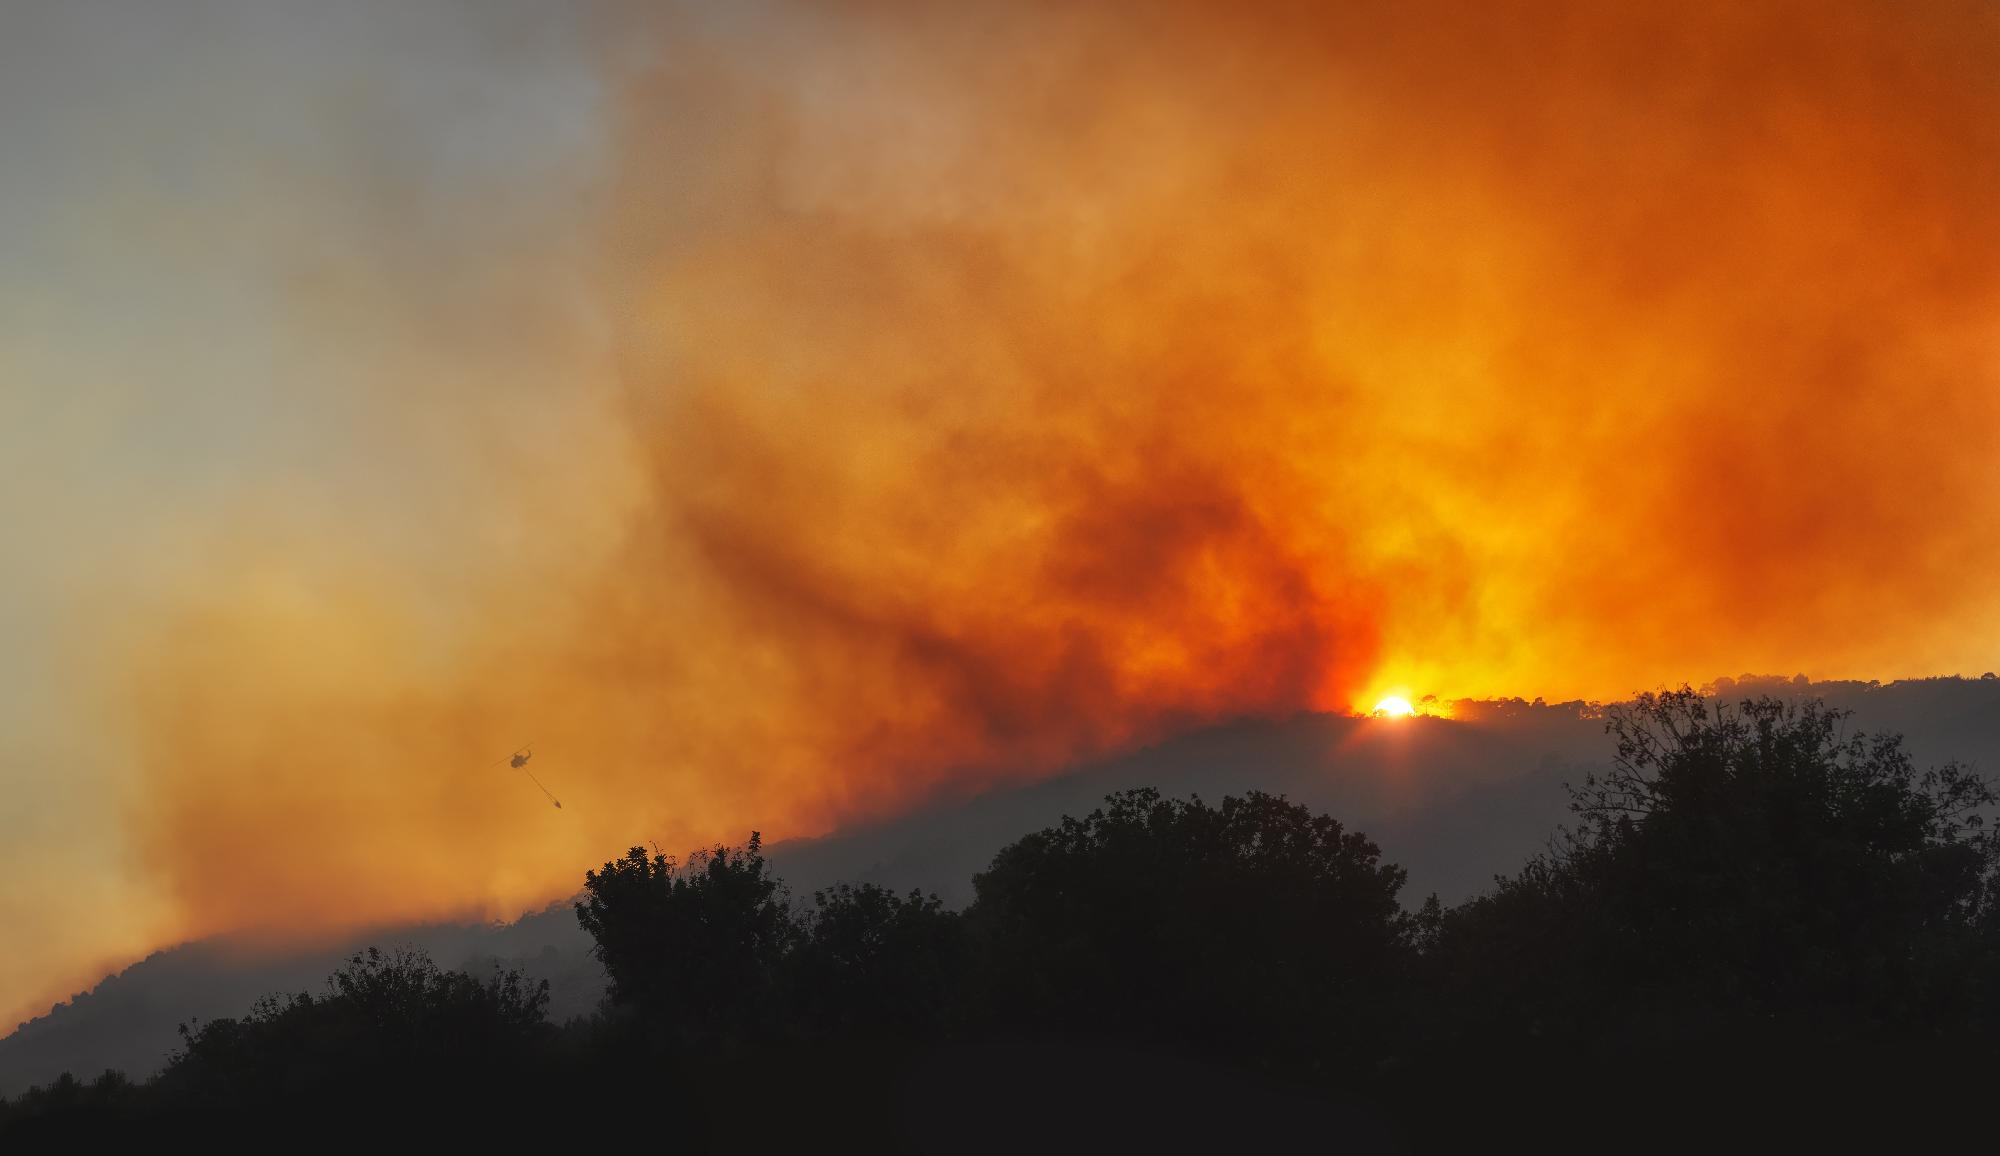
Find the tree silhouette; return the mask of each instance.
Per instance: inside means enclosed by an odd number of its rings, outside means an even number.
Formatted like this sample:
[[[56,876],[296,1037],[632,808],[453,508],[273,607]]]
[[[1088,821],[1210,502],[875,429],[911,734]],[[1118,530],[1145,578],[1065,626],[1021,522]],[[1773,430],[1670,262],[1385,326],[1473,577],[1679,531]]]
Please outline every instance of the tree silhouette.
[[[609,976],[609,999],[643,1017],[654,1040],[674,1046],[740,1046],[776,1031],[782,967],[798,932],[781,885],[762,856],[760,835],[754,832],[744,848],[718,847],[691,855],[686,863],[634,846],[627,855],[585,875],[585,897],[575,905],[579,921],[596,942],[595,952]]]
[[[1144,788],[1110,795],[1104,808],[1024,838],[1001,851],[988,871],[975,877],[976,900],[969,913],[994,1015],[1012,1022],[1228,1047],[1243,1057],[1351,1064],[1373,1058],[1396,1014],[1398,974],[1413,953],[1414,922],[1396,904],[1405,872],[1380,860],[1377,846],[1333,819],[1258,791],[1211,808],[1198,799],[1174,800]]]
[[[930,895],[842,883],[794,906],[763,856],[760,836],[677,859],[636,849],[588,874],[576,911],[611,982],[601,1014],[557,1029],[547,1023],[548,984],[443,970],[419,953],[367,951],[330,976],[324,993],[266,997],[242,1017],[183,1027],[183,1048],[151,1083],[64,1078],[0,1103],[6,1136],[78,1137],[107,1121],[141,1126],[251,1108],[313,1121],[463,1116],[502,1126],[517,1144],[528,1113],[547,1108],[561,1125],[670,1122],[694,1146],[721,1146],[782,1102],[810,1138],[890,1135],[897,1083],[926,1072],[934,1101],[974,1096],[920,1130],[924,1148],[953,1143],[966,1111],[1011,1110],[1022,1135],[1134,1137],[1124,1103],[1105,1105],[1096,1069],[1116,1063],[1180,1097],[1229,1087],[1253,1118],[1283,1109],[1280,1085],[1364,1098],[1438,1149],[1482,1140],[1489,1131],[1580,1129],[1582,1134],[1697,1142],[1719,1112],[1758,1113],[1770,1142],[1852,1141],[1857,1120],[1825,1104],[1966,1103],[2000,1054],[2000,843],[1987,826],[1993,787],[1956,764],[1919,773],[1896,739],[1849,733],[1841,711],[1767,698],[1719,706],[1685,689],[1610,710],[1616,761],[1570,790],[1576,827],[1489,892],[1457,906],[1399,907],[1404,875],[1365,836],[1282,798],[1255,792],[1214,805],[1137,789],[1006,846],[974,880],[975,903],[961,916]],[[1942,1117],[1883,1110],[1874,1120],[1902,1144]],[[1188,1115],[1148,1116],[1162,1142],[1188,1138]],[[1102,1108],[1096,1131],[1060,1132],[1065,1116]],[[1332,1115],[1309,1104],[1296,1113],[1319,1138]],[[1078,1096],[1047,1098],[1035,1078],[1077,1085]],[[1064,1105],[1037,1117],[1014,1097]]]
[[[935,896],[914,891],[902,896],[874,884],[842,885],[814,893],[814,909],[806,916],[789,971],[792,1003],[802,1028],[820,1037],[928,1037],[947,1029],[956,1013],[968,960],[962,919]]]
[[[1817,702],[1793,703],[1767,697],[1730,706],[1682,689],[1612,710],[1608,725],[1618,742],[1611,770],[1571,789],[1578,829],[1560,834],[1549,853],[1445,918],[1439,951],[1458,1028],[1588,1038],[1610,1045],[1684,1041],[1727,1032],[1781,1033],[1792,1039],[1855,1039],[1887,1031],[1951,1030],[1970,1008],[1993,911],[1996,849],[1981,813],[1996,802],[1990,784],[1955,764],[1919,774],[1895,737],[1846,733],[1845,714]]]

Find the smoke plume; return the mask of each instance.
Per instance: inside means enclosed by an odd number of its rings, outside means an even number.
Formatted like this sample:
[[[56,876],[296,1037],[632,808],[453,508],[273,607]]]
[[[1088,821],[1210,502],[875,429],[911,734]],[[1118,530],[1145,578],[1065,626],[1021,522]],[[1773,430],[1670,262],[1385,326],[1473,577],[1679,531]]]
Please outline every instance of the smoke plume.
[[[584,867],[635,842],[793,836],[1226,717],[1364,708],[1381,692],[1609,697],[1740,669],[1867,677],[1985,668],[2000,609],[1989,574],[2000,559],[2000,21],[1988,3],[1437,3],[647,5],[597,14],[605,159],[551,241],[529,222],[445,263],[526,283],[558,264],[580,285],[577,317],[496,333],[454,323],[395,340],[366,411],[382,439],[421,437],[468,512],[422,532],[474,561],[433,567],[429,545],[381,538],[342,500],[210,513],[216,549],[196,581],[130,630],[119,693],[138,753],[124,820],[183,935],[250,926],[309,931],[391,918],[515,910],[572,889]],[[463,351],[483,365],[533,357],[567,434],[518,415],[492,427],[479,383],[404,388]],[[494,761],[526,741],[563,811]],[[308,285],[290,305],[306,330],[328,299]]]

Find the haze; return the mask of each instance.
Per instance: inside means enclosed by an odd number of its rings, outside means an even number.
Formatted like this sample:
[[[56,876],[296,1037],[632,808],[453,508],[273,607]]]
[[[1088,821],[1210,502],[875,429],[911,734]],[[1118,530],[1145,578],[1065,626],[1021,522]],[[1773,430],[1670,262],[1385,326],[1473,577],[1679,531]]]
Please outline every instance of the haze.
[[[633,843],[811,835],[1234,718],[1367,709],[1386,696],[1610,698],[1739,671],[1882,680],[1994,667],[2000,552],[2000,14],[1979,0],[1898,2],[1231,5],[900,4],[176,3],[0,7],[0,798],[0,1003],[22,1015],[156,946],[229,931],[299,939],[398,920],[515,914],[571,892],[583,868]],[[493,761],[531,741],[562,811]]]

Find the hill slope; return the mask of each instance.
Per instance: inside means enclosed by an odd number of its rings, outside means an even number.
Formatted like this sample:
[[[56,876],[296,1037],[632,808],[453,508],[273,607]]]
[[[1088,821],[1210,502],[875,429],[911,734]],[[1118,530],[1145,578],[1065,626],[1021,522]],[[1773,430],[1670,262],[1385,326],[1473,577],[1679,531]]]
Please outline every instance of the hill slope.
[[[1563,783],[1604,762],[1612,751],[1601,720],[1577,704],[1509,703],[1460,704],[1459,718],[1385,721],[1316,714],[1210,728],[1021,787],[933,801],[901,817],[822,838],[781,843],[769,851],[774,865],[799,896],[841,880],[936,891],[954,906],[971,900],[970,880],[1004,844],[1069,814],[1088,812],[1109,791],[1144,785],[1211,798],[1256,789],[1282,793],[1366,832],[1409,871],[1408,904],[1435,890],[1447,903],[1462,899],[1538,850],[1567,815]],[[347,954],[368,943],[420,946],[446,966],[488,967],[495,960],[552,982],[552,1013],[558,1020],[589,1012],[602,992],[603,975],[566,903],[503,926],[447,925],[379,928],[310,950],[273,955],[241,942],[215,939],[157,952],[0,1039],[0,1095],[71,1071],[90,1075],[110,1066],[139,1079],[154,1072],[177,1043],[177,1023],[242,1013],[256,997],[275,991],[315,990]],[[1723,693],[1812,693],[1855,711],[1857,728],[1903,732],[1919,764],[1958,759],[2000,771],[2000,680],[1933,679],[1877,686],[1857,683],[1725,682]]]

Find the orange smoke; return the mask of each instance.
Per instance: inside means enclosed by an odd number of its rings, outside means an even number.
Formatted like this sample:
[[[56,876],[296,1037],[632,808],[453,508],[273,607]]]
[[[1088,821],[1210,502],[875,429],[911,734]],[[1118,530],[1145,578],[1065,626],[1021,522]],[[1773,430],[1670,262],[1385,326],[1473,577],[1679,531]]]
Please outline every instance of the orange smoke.
[[[584,866],[633,842],[792,835],[1229,716],[1367,707],[1383,694],[1605,696],[1742,669],[1866,677],[1985,668],[2000,610],[1991,582],[2000,525],[2000,26],[1984,3],[1612,3],[1107,6],[883,3],[616,17],[605,39],[617,145],[595,274],[610,365],[579,359],[626,451],[569,462],[564,503],[496,494],[549,535],[605,523],[568,565],[500,566],[449,590],[345,557],[342,519],[230,557],[157,628],[132,666],[139,751],[128,824],[186,934],[517,909],[573,888]],[[564,811],[488,763],[527,741]]]

